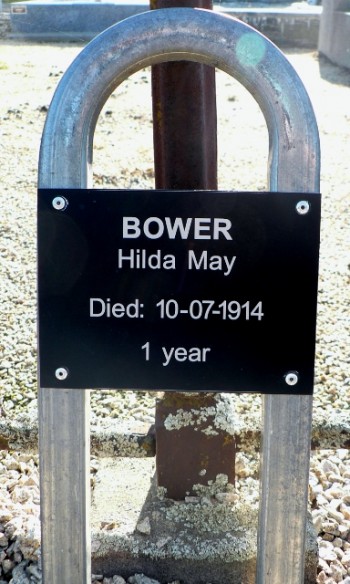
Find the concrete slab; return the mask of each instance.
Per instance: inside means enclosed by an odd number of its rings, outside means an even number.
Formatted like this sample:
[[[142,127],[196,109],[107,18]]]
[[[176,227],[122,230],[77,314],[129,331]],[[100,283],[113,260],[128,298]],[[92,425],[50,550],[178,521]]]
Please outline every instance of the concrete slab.
[[[4,38],[5,37],[9,34],[11,30],[10,15],[4,12],[1,12],[1,3],[0,5],[0,38]]]
[[[147,457],[155,455],[156,445],[154,426],[148,423],[139,423],[134,421],[109,419],[108,418],[91,425],[91,451],[93,456],[100,457]],[[347,411],[326,413],[318,407],[314,412],[312,431],[312,449],[333,449],[350,447],[350,419]],[[0,447],[7,449],[38,452],[38,417],[36,408],[19,420],[0,419]],[[236,415],[234,421],[236,445],[237,451],[249,453],[259,452],[260,448],[261,428],[261,413],[248,411],[244,414]]]
[[[143,0],[120,0],[116,2],[112,0],[72,0],[32,0],[28,2],[18,2],[11,5],[11,15],[12,37],[21,37],[34,40],[90,40],[105,29],[126,18],[145,11],[149,10],[149,4]]]
[[[12,3],[11,8],[11,37],[18,38],[53,41],[66,40],[89,40],[110,26],[132,15],[149,10],[150,2],[143,0],[77,0],[31,0]],[[271,40],[277,44],[307,47],[316,47],[318,42],[319,24],[322,8],[304,3],[298,4],[257,3],[249,6],[244,2],[231,3],[214,3],[214,10],[237,18],[252,26],[264,34]]]
[[[323,11],[321,19],[318,46],[319,52],[325,56],[331,61],[336,64],[343,67],[350,68],[350,0],[324,0],[323,7]]]
[[[309,5],[305,3],[272,5],[269,3],[263,4],[259,3],[247,6],[242,3],[238,3],[237,6],[228,7],[218,6],[217,10],[229,15],[237,18],[256,29],[276,44],[280,46],[295,46],[308,48],[317,47],[320,22],[320,18],[322,11],[322,6]]]
[[[237,489],[228,484],[224,475],[219,475],[212,485],[197,488],[197,497],[188,497],[186,501],[178,502],[164,498],[163,493],[155,485],[155,459],[100,459],[92,501],[92,569],[94,573],[103,573],[110,576],[117,573],[125,577],[136,572],[142,572],[161,581],[181,580],[189,584],[208,582],[212,584],[251,584],[255,582],[258,482],[250,478]],[[305,584],[314,584],[316,580],[317,556],[316,536],[309,521],[306,560]]]

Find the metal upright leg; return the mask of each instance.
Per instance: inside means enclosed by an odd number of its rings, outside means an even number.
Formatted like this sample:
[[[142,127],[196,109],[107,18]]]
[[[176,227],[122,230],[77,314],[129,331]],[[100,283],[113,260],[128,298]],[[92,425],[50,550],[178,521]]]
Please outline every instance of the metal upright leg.
[[[39,422],[39,448],[40,472],[42,557],[43,571],[43,584],[91,584],[90,483],[90,394],[87,390],[40,388],[38,396]],[[60,105],[51,108],[52,121],[48,118],[42,139],[39,166],[39,188],[86,188],[89,183],[88,161],[92,156],[92,142],[85,146],[80,138],[69,151],[64,126],[66,122],[81,116],[79,111],[59,116]]]
[[[261,471],[261,491],[258,544],[257,584],[289,584],[302,583],[304,579],[304,559],[309,471],[311,424],[312,396],[266,395],[264,399],[263,412],[264,420]]]
[[[90,449],[89,426],[89,392],[84,390],[40,389],[39,394],[39,429],[41,493],[42,549],[43,579],[44,584],[60,584],[67,583],[91,584],[90,537],[90,506],[89,459]]]
[[[260,501],[257,561],[257,584],[304,584],[304,574],[308,488],[311,440],[312,396],[290,395],[264,395],[263,400],[263,423],[260,472]],[[293,70],[289,82],[289,89],[281,94],[281,112],[289,100],[287,108],[295,114],[295,123],[283,128],[286,133],[283,137],[282,124],[276,127],[278,138],[270,133],[270,146],[276,141],[276,158],[269,163],[269,186],[272,191],[288,192],[293,191],[302,193],[319,192],[320,184],[320,157],[318,132],[311,105],[297,74]],[[272,83],[273,90],[279,93],[279,79],[274,75]],[[298,104],[303,105],[298,113]],[[293,92],[293,100],[289,101]],[[289,127],[294,131],[289,133]],[[300,123],[304,118],[304,124]]]

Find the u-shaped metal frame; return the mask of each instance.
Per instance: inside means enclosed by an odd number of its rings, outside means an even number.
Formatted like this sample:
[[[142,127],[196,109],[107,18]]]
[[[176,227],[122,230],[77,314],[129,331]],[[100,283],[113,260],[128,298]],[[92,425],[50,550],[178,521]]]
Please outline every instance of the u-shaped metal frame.
[[[59,84],[50,107],[42,139],[39,168],[39,188],[85,188],[89,186],[94,132],[100,110],[112,91],[124,80],[141,68],[165,61],[185,60],[198,62],[217,67],[235,78],[247,88],[259,104],[267,123],[269,138],[268,189],[280,192],[319,192],[320,162],[318,130],[310,100],[300,79],[289,62],[277,48],[261,34],[242,22],[209,11],[185,8],[148,11],[110,27],[86,46],[69,68]],[[90,583],[89,481],[89,400],[88,391],[52,389],[39,389],[39,419],[41,475],[43,572],[45,584],[59,584],[63,582]],[[264,399],[263,414],[264,419],[261,476],[261,495],[258,542],[257,584],[302,584],[304,577],[304,557],[312,404],[311,396],[266,395]]]

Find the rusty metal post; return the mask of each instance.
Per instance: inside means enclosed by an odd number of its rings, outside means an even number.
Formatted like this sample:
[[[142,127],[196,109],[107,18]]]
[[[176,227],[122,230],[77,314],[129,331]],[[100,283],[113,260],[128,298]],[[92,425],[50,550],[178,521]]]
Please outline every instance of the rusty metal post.
[[[167,392],[164,398],[158,401],[156,408],[156,437],[157,475],[158,485],[167,488],[167,497],[178,500],[184,499],[188,495],[196,494],[193,486],[199,484],[207,485],[209,481],[215,481],[217,475],[223,474],[227,475],[229,483],[234,484],[235,464],[235,439],[232,426],[227,423],[230,419],[230,409],[229,405],[220,394],[204,393],[199,394],[172,392]],[[221,415],[225,410],[225,416]]]
[[[152,87],[154,134],[155,184],[157,189],[217,189],[217,134],[216,111],[215,69],[206,65],[185,61],[162,63],[152,67]],[[212,0],[151,0],[151,7],[156,9],[179,7],[212,9],[213,5]]]
[[[157,189],[217,189],[217,127],[216,104],[215,69],[206,65],[185,61],[162,63],[152,67],[153,128],[154,136],[155,184]],[[159,486],[167,488],[167,496],[176,499],[184,499],[187,494],[192,493],[192,485],[203,484],[215,479],[218,474],[226,474],[230,482],[234,482],[235,437],[226,430],[215,427],[215,413],[221,396],[204,393],[199,395],[170,392],[157,402],[156,409],[157,477]],[[213,9],[212,0],[151,0],[151,9],[179,7]],[[192,420],[188,425],[184,420]]]

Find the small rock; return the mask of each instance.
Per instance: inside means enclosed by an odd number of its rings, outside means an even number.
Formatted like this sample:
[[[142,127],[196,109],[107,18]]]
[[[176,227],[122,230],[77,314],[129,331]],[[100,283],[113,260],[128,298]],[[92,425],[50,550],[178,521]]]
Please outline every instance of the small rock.
[[[320,558],[321,558],[327,561],[333,561],[337,559],[337,555],[336,554],[332,548],[327,548],[321,547],[319,548],[319,552]]]
[[[345,567],[350,568],[350,553],[348,552],[344,554],[342,558],[342,563]]]
[[[14,503],[18,503],[22,504],[26,502],[30,497],[30,493],[28,489],[20,488],[15,488],[12,493],[12,499]]]
[[[172,540],[171,539],[168,535],[168,537],[164,537],[159,539],[156,543],[156,547],[159,549],[161,549],[166,546],[168,542]]]
[[[345,552],[343,551],[341,547],[334,547],[334,550],[337,555],[338,559],[342,561],[342,559],[344,555]],[[334,542],[333,540],[333,544],[334,546]]]
[[[320,466],[324,473],[327,474],[331,473],[334,475],[339,475],[338,469],[336,465],[329,460],[327,459],[326,459],[322,461]]]
[[[350,520],[350,506],[346,505],[343,502],[340,506],[340,514],[341,512],[345,519]]]
[[[343,503],[350,504],[350,485],[348,484],[344,486],[342,494],[342,499]],[[349,479],[350,477],[350,471],[349,473]]]
[[[340,512],[334,510],[329,506],[327,510],[330,517],[336,521],[337,523],[341,523],[343,520],[343,514]]]
[[[159,581],[152,579],[148,577],[143,574],[134,574],[136,575],[132,576],[127,580],[128,584],[160,584]]]
[[[108,521],[102,521],[100,525],[101,529],[103,529],[109,531],[116,529],[117,529],[119,524],[115,521],[110,522]]]
[[[320,557],[319,560],[319,566],[321,569],[327,576],[328,577],[331,572],[329,564],[324,560]]]
[[[145,517],[145,518],[137,523],[136,530],[140,533],[146,535],[150,535],[151,531],[151,526],[149,517]]]
[[[346,571],[342,566],[339,561],[335,562],[331,562],[331,574],[337,583],[338,582],[346,575]]]
[[[311,489],[312,499],[314,499],[323,492],[323,489],[321,484],[317,484],[315,485],[311,485]]]
[[[318,515],[314,516],[316,517],[313,516],[313,524],[317,534],[319,534],[321,533],[323,529],[322,528],[323,520],[322,516]]]
[[[236,475],[240,478],[244,478],[248,476],[249,476],[249,469],[246,460],[242,457],[240,457],[240,458],[236,460],[235,469]]]
[[[343,544],[343,540],[340,538],[338,537],[334,539],[333,543],[333,547],[335,547],[342,548]]]
[[[220,493],[216,493],[215,497],[218,502],[223,503],[232,503],[237,501],[239,497],[236,493],[232,492],[218,492]]]
[[[18,551],[13,554],[13,562],[14,560],[15,564],[19,564],[23,560],[23,556],[21,552],[19,551]]]
[[[4,559],[2,563],[2,569],[4,574],[8,574],[14,568],[15,564],[12,560],[8,559]]]
[[[200,499],[199,497],[195,496],[190,496],[190,495],[185,497],[185,502],[188,503],[199,503]]]
[[[42,574],[39,568],[36,564],[32,564],[27,567],[27,573],[28,573],[33,576],[39,581],[41,581],[42,575]]]
[[[345,460],[347,458],[348,454],[348,450],[346,449],[339,449],[335,452],[337,452],[337,455],[340,460]]]
[[[26,560],[22,562],[22,563],[15,567],[14,568],[12,573],[12,577],[11,584],[31,584],[29,579],[26,574],[25,571],[27,564]]]
[[[323,540],[329,542],[333,542],[335,536],[329,533],[324,533],[323,536]]]
[[[338,524],[330,520],[323,521],[322,528],[325,533],[332,534],[333,536],[337,533],[338,529]]]
[[[317,584],[325,584],[326,580],[327,580],[327,576],[323,570],[318,574],[317,579]]]
[[[23,521],[22,517],[15,517],[9,521],[5,524],[5,535],[10,538],[11,538],[21,529],[23,522]]]
[[[3,523],[10,521],[13,517],[13,515],[11,511],[7,509],[0,509],[0,522]]]
[[[323,492],[317,494],[316,499],[317,503],[319,506],[323,506],[328,504],[328,500],[325,496]]]
[[[5,536],[5,534],[0,532],[0,547],[7,547],[9,543],[9,539]]]
[[[340,524],[338,528],[340,537],[341,537],[343,541],[345,540],[349,533],[350,529],[347,525],[343,524]],[[346,548],[343,545],[344,549]]]
[[[97,540],[92,540],[91,545],[91,550],[93,553],[98,551],[99,550],[101,546],[101,542]]]

